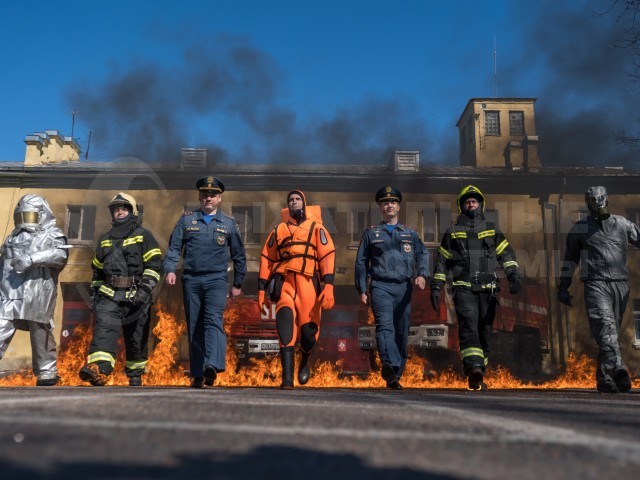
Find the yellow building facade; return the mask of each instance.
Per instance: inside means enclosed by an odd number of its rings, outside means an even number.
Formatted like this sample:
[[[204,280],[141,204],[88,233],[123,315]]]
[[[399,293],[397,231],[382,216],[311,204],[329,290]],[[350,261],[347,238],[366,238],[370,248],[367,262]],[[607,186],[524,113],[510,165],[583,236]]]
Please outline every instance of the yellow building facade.
[[[4,239],[13,229],[13,209],[19,198],[28,192],[46,197],[71,246],[69,261],[59,278],[58,299],[55,312],[56,338],[64,341],[76,316],[87,311],[92,260],[97,237],[110,228],[109,201],[120,190],[134,196],[140,207],[144,226],[154,233],[164,254],[173,227],[184,211],[198,208],[195,182],[203,176],[216,175],[227,185],[221,209],[236,218],[246,248],[249,271],[243,289],[245,294],[256,295],[260,252],[267,235],[277,224],[289,190],[303,189],[310,203],[322,205],[324,223],[336,243],[336,300],[338,305],[357,305],[358,297],[354,287],[354,267],[356,251],[362,232],[381,218],[374,200],[375,191],[388,184],[402,190],[401,222],[415,227],[431,254],[432,263],[443,233],[457,214],[456,197],[461,188],[472,183],[486,193],[488,217],[500,226],[516,252],[523,275],[541,288],[548,325],[544,367],[551,371],[572,353],[595,355],[595,345],[589,334],[580,281],[576,277],[571,289],[575,306],[570,309],[556,302],[556,286],[566,235],[574,222],[587,213],[583,194],[590,185],[604,185],[610,191],[610,212],[640,223],[640,172],[612,169],[542,167],[534,151],[520,165],[508,164],[499,145],[492,150],[496,165],[487,165],[488,152],[483,152],[477,136],[475,157],[461,157],[461,166],[451,167],[419,164],[417,152],[398,152],[388,165],[223,165],[210,162],[168,165],[138,160],[106,163],[79,161],[78,156],[48,163],[7,162],[0,168],[0,229]],[[620,338],[623,358],[631,369],[640,372],[640,253],[632,246],[629,255],[631,293]],[[13,370],[30,364],[29,336],[19,331],[0,365],[0,371]],[[502,111],[525,111],[525,135],[535,135],[533,111],[533,99],[507,100]],[[477,109],[499,109],[495,102],[470,101],[457,126],[471,120],[474,125],[482,121]],[[181,289],[161,286],[158,302],[171,307],[181,307]],[[500,297],[517,304],[520,300],[502,292]],[[31,146],[27,140],[27,158]]]

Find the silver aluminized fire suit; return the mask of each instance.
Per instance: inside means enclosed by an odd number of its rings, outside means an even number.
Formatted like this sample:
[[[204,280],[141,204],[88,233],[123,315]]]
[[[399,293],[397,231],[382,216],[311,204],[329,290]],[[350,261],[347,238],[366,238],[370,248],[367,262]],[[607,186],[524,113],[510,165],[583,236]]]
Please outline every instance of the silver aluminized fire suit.
[[[608,198],[605,187],[589,187],[586,193],[585,199],[591,215],[575,224],[568,234],[557,300],[571,306],[571,296],[568,291],[575,270],[580,263],[580,278],[584,283],[584,299],[591,334],[599,346],[596,374],[597,389],[602,392],[616,393],[629,391],[632,386],[620,353],[618,334],[629,296],[627,252],[629,242],[640,248],[640,231],[636,225],[622,216],[610,215],[607,210]]]
[[[14,218],[15,228],[5,240],[0,251],[0,261],[2,265],[2,276],[0,284],[0,358],[3,357],[17,329],[29,331],[32,349],[32,364],[34,373],[37,377],[37,385],[52,385],[58,382],[56,359],[56,344],[53,334],[53,316],[57,294],[57,280],[60,272],[67,262],[68,252],[67,240],[63,233],[56,225],[55,218],[46,200],[34,194],[27,194],[20,199],[14,210]]]

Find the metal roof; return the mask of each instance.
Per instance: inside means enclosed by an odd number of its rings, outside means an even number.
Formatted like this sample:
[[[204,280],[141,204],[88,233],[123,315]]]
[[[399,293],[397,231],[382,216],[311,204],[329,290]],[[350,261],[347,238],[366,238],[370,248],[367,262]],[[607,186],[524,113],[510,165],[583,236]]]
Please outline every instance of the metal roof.
[[[466,184],[477,182],[482,189],[490,193],[523,194],[542,196],[563,191],[567,193],[582,193],[589,186],[603,183],[611,193],[638,193],[640,172],[616,168],[566,167],[545,167],[529,170],[515,170],[502,167],[481,167],[434,165],[422,165],[419,172],[394,172],[389,165],[356,165],[304,164],[294,165],[272,164],[211,164],[205,169],[183,169],[178,166],[158,163],[146,163],[136,158],[110,162],[67,162],[38,166],[26,166],[21,162],[0,162],[0,186],[26,188],[128,189],[133,190],[156,189],[192,189],[197,179],[208,174],[222,177],[229,190],[259,191],[264,190],[286,190],[294,186],[308,190],[341,192],[370,191],[386,184],[392,184],[403,191],[439,193],[453,193]]]

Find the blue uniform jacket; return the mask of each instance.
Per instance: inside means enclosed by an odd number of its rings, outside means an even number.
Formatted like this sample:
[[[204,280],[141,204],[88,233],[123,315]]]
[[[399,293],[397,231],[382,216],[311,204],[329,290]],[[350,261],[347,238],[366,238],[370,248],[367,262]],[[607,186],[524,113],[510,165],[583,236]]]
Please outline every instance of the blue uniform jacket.
[[[229,259],[234,263],[234,275],[233,286],[240,287],[246,274],[246,259],[244,247],[234,218],[224,215],[219,208],[208,226],[203,219],[203,212],[199,209],[193,212],[183,215],[178,221],[171,235],[164,262],[164,270],[168,273],[175,273],[181,252],[184,256],[184,273],[193,274],[213,273],[218,274],[226,279]]]
[[[363,234],[357,253],[355,268],[355,286],[360,294],[365,293],[367,288],[367,277],[376,280],[392,282],[405,282],[416,276],[429,277],[429,253],[415,230],[398,223],[390,235],[383,222],[368,229]]]

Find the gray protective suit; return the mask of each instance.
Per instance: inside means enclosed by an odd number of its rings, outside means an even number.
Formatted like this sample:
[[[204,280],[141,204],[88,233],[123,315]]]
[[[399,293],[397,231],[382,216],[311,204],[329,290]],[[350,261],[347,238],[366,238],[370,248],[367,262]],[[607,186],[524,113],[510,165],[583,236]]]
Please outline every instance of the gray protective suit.
[[[53,316],[57,294],[57,281],[60,271],[66,264],[69,246],[63,233],[56,225],[54,216],[46,200],[38,195],[27,194],[20,199],[14,210],[15,229],[5,240],[0,250],[0,262],[2,266],[2,275],[0,283],[0,359],[3,357],[17,329],[29,331],[32,349],[32,366],[38,385],[54,385],[58,379],[56,361],[56,344],[53,334]]]
[[[629,376],[621,357],[618,339],[620,324],[627,305],[629,294],[627,259],[627,250],[630,243],[640,248],[640,231],[636,225],[622,216],[610,215],[607,210],[608,198],[605,187],[590,187],[587,191],[585,199],[591,215],[573,226],[566,239],[566,248],[557,299],[571,307],[571,298],[568,291],[575,270],[580,263],[580,278],[584,283],[584,299],[591,334],[599,346],[596,377],[598,391],[615,393],[628,391],[631,387]]]

